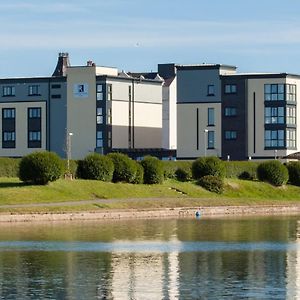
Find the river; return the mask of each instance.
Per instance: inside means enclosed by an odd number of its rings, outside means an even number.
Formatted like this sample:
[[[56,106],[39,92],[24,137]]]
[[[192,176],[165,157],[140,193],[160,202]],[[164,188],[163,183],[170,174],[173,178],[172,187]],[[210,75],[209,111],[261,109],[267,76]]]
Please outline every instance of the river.
[[[300,216],[246,217],[240,218],[141,220],[64,223],[48,223],[0,224],[0,299],[152,299],[300,299],[300,222]]]

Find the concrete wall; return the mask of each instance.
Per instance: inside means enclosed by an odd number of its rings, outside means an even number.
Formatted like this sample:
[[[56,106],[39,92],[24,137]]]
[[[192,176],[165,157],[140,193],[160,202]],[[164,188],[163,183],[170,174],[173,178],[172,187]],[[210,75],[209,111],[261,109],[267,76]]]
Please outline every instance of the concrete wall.
[[[209,103],[181,104],[183,103],[177,105],[177,157],[180,159],[193,159],[202,156],[221,156],[222,151],[221,146],[221,103]],[[207,135],[203,130],[215,131],[215,149],[207,149]],[[215,108],[215,126],[208,126],[208,108]],[[197,108],[198,109],[198,123],[197,121]],[[197,122],[199,127],[197,129]]]
[[[194,70],[179,69],[177,72],[177,102],[180,103],[193,102],[191,103],[208,102],[221,102],[221,82],[219,76],[219,69],[192,69]],[[214,85],[215,92],[213,96],[208,96],[208,85]]]
[[[85,156],[90,152],[94,152],[96,145],[96,82],[95,67],[78,67],[72,68],[73,67],[67,69],[67,105],[68,109],[67,114],[67,131],[73,133],[72,140],[72,149],[71,154],[72,158],[77,159],[83,158]],[[84,85],[86,89],[84,93],[77,93],[73,90],[78,85]]]
[[[163,87],[163,138],[162,147],[165,149],[177,149],[177,92],[177,80],[178,79],[174,78],[171,84]]]

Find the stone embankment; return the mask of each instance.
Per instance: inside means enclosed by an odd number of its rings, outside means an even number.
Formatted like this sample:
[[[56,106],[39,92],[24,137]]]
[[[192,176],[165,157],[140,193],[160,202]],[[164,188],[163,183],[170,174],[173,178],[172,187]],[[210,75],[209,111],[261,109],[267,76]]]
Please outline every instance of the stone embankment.
[[[114,210],[83,212],[47,213],[34,213],[22,214],[6,213],[0,214],[0,222],[28,222],[63,221],[72,221],[95,220],[142,219],[167,218],[191,218],[196,217],[196,213],[202,218],[220,217],[229,216],[256,215],[268,215],[291,214],[300,214],[300,205],[292,205],[288,206],[280,205],[274,205],[270,206],[266,205],[258,205],[256,206],[222,206],[179,208],[151,209],[153,210],[136,210],[132,209],[128,210]]]

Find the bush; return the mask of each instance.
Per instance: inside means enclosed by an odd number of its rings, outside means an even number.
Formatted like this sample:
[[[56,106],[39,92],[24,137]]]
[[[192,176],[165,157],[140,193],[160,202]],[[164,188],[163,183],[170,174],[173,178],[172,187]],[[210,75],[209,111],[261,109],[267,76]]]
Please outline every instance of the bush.
[[[257,169],[257,176],[260,181],[270,182],[269,183],[275,186],[280,186],[284,184],[288,181],[288,171],[287,169],[280,161],[276,160],[272,160],[270,161],[264,162],[259,165]]]
[[[289,162],[287,165],[287,167],[289,175],[289,183],[293,185],[300,186],[300,162]]]
[[[228,178],[250,179],[256,179],[257,168],[259,164],[258,162],[248,161],[226,161],[224,162],[225,168],[225,177]]]
[[[180,167],[176,170],[175,175],[176,173],[176,179],[179,181],[190,181],[192,178],[192,171],[190,167]]]
[[[113,178],[113,182],[125,182],[130,183],[134,182],[134,180],[136,176],[137,169],[137,165],[135,161],[134,161],[126,155],[121,153],[111,153],[107,155],[112,159],[114,166]]]
[[[224,164],[218,157],[214,157],[213,156],[209,157],[201,157],[194,161],[192,165],[192,174],[194,179],[198,179],[204,176],[210,175],[219,177],[223,178],[225,174],[225,171]]]
[[[108,157],[95,153],[94,153],[87,156],[82,160],[78,161],[77,175],[79,178],[86,179],[99,180],[109,182],[112,180],[113,176],[114,169],[114,165],[111,159]]]
[[[188,168],[191,169],[192,161],[187,161],[181,160],[183,161],[162,161],[163,166],[164,170],[164,178],[167,179],[177,179],[176,172],[179,168],[188,169]]]
[[[202,177],[201,177],[198,182],[199,185],[209,191],[212,192],[220,194],[223,193],[224,189],[224,186],[223,179],[217,176],[207,175]]]
[[[149,184],[155,184],[162,183],[164,179],[164,173],[163,166],[162,162],[155,157],[147,156],[141,163],[144,169],[144,183]]]
[[[19,175],[20,180],[28,183],[39,184],[44,185],[50,182],[57,180],[62,175],[63,169],[63,165],[61,160],[58,155],[52,152],[48,152],[35,152],[23,157],[20,162]]]
[[[19,167],[20,159],[12,158],[0,158],[0,177],[18,177]]]
[[[137,169],[135,177],[132,183],[137,184],[143,184],[144,180],[144,171],[143,167],[140,163],[136,162]]]

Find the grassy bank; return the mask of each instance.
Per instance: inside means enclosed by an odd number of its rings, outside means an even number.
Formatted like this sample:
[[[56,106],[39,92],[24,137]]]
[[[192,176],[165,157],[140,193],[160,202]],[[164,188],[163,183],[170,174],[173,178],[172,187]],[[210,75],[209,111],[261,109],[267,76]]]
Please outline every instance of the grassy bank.
[[[72,211],[80,211],[104,209],[124,209],[135,208],[140,209],[170,207],[187,207],[217,205],[230,205],[289,204],[300,203],[300,188],[289,185],[281,187],[275,187],[265,183],[256,181],[247,181],[235,179],[225,179],[225,191],[221,196],[207,191],[191,182],[180,182],[173,180],[169,180],[160,185],[142,185],[105,183],[100,181],[80,180],[69,181],[63,180],[59,180],[46,186],[35,186],[25,185],[15,178],[0,178],[0,212],[49,212]],[[8,207],[4,205],[27,205],[20,207]],[[46,203],[58,203],[50,206]],[[93,200],[88,203],[87,200]]]

